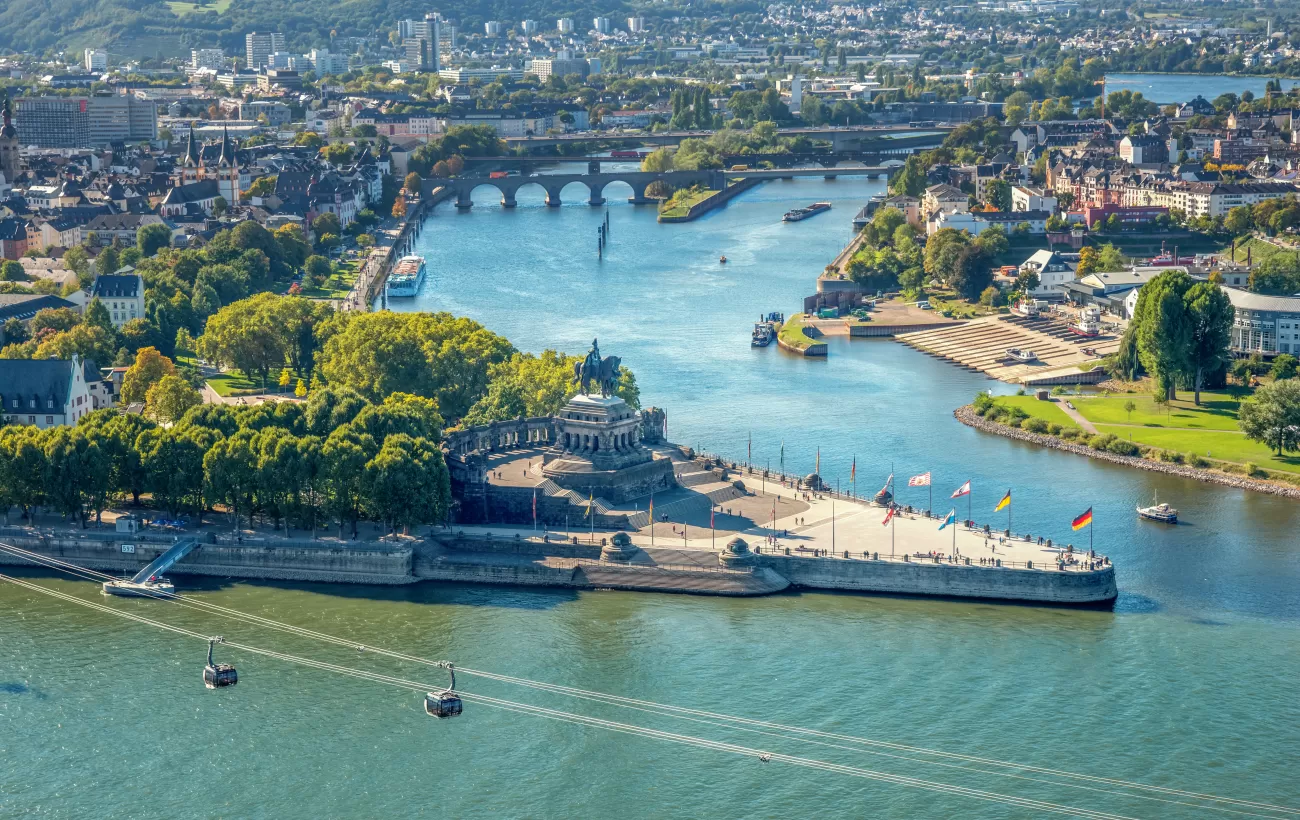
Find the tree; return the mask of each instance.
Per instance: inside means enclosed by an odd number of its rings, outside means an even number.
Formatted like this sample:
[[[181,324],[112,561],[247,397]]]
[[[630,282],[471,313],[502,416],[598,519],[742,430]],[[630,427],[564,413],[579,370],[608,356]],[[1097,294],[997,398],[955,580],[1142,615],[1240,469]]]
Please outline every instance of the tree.
[[[274,234],[275,240],[280,249],[283,262],[290,270],[295,270],[301,267],[309,255],[311,248],[303,236],[300,226],[293,224],[286,224],[277,229]]]
[[[311,286],[320,286],[327,282],[332,274],[332,266],[328,258],[317,255],[312,255],[307,258],[303,267],[304,272],[303,281]]]
[[[120,268],[120,253],[118,249],[112,245],[101,250],[94,260],[95,271],[100,275],[112,274]]]
[[[84,322],[87,325],[101,328],[110,333],[115,331],[109,311],[98,297],[94,297],[88,305],[85,313]]]
[[[106,366],[113,362],[118,348],[117,340],[113,334],[97,326],[81,324],[68,331],[49,337],[39,343],[34,352],[33,358],[42,359],[54,358],[61,359],[71,359],[74,354],[87,361]]]
[[[390,214],[395,218],[402,218],[406,216],[407,211],[405,199],[401,196],[398,196],[394,203]]]
[[[312,131],[301,131],[293,138],[293,145],[297,146],[306,147],[313,150],[319,150],[324,144],[324,139],[318,134]]]
[[[241,513],[246,510],[251,514],[254,496],[257,488],[257,472],[258,457],[254,445],[256,433],[249,430],[239,430],[229,437],[217,440],[203,457],[203,470],[210,497],[225,502],[233,513],[235,530],[239,530]]]
[[[202,514],[205,485],[204,461],[206,453],[219,438],[211,431],[198,427],[178,425],[167,429],[156,429],[145,432],[137,439],[144,485],[156,503],[175,517],[188,507]]]
[[[1174,400],[1178,376],[1189,372],[1192,368],[1190,352],[1192,330],[1183,297],[1192,284],[1189,276],[1181,270],[1169,270],[1155,277],[1140,289],[1131,326],[1135,331],[1138,350],[1143,366],[1156,379],[1157,395]]]
[[[1183,298],[1189,329],[1188,361],[1192,377],[1195,405],[1200,406],[1200,394],[1206,374],[1219,372],[1230,356],[1231,331],[1235,314],[1234,308],[1223,289],[1209,282],[1199,282],[1188,288]]]
[[[332,165],[337,166],[345,165],[351,162],[354,157],[354,146],[344,143],[332,143],[321,148],[320,152],[324,159]]]
[[[152,257],[159,251],[170,246],[171,240],[171,232],[167,225],[160,223],[147,224],[137,229],[137,246],[143,256]]]
[[[450,487],[448,475],[441,451],[425,439],[396,434],[385,440],[380,452],[365,465],[365,504],[367,511],[389,524],[394,529],[445,520],[450,503]]]
[[[1250,206],[1239,206],[1230,210],[1224,219],[1224,228],[1232,237],[1239,237],[1250,233],[1254,226],[1254,219]]]
[[[1271,374],[1275,380],[1293,379],[1297,374],[1297,357],[1285,353],[1277,356],[1273,361],[1271,368]]]
[[[924,258],[924,269],[927,274],[944,282],[949,282],[953,279],[958,257],[970,243],[969,233],[951,228],[943,228],[933,234],[926,243]]]
[[[18,261],[6,260],[0,266],[0,281],[17,282],[23,282],[28,280],[23,267]]]
[[[271,196],[274,193],[278,179],[278,175],[267,175],[255,179],[245,193],[246,197],[251,198],[263,198]]]
[[[277,310],[277,303],[283,300],[306,302],[299,297],[281,297],[266,292],[225,306],[208,318],[205,331],[199,341],[200,353],[207,359],[221,365],[232,366],[248,374],[258,374],[265,386],[272,370],[284,365],[296,337],[298,326],[288,327]]]
[[[201,394],[183,378],[176,375],[166,375],[148,389],[146,394],[145,411],[148,416],[161,422],[177,422],[191,408],[203,403]]]
[[[660,173],[674,170],[674,161],[673,152],[666,148],[658,148],[641,160],[641,171]]]
[[[419,173],[412,171],[405,176],[403,188],[406,192],[412,195],[419,195],[421,187],[423,181]]]
[[[951,284],[963,298],[971,302],[977,301],[981,292],[991,284],[993,276],[992,271],[992,259],[984,248],[976,243],[961,248],[954,263]]]
[[[299,378],[294,389],[294,396],[301,399],[308,395],[308,392],[305,380],[301,378]]]
[[[1272,383],[1258,389],[1254,395],[1242,402],[1238,415],[1239,426],[1247,438],[1268,445],[1279,457],[1285,451],[1294,451],[1300,449],[1300,380],[1292,378]]]
[[[311,228],[318,238],[318,245],[325,234],[331,234],[338,236],[342,234],[342,230],[338,216],[330,212],[326,212],[319,215],[312,221]]]
[[[212,215],[217,218],[222,217],[228,211],[229,205],[228,201],[222,196],[219,195],[214,198],[212,206]]]
[[[79,324],[79,318],[76,312],[70,308],[60,308],[56,309],[46,308],[36,312],[29,324],[29,331],[32,336],[39,338],[46,335],[44,331],[59,333],[70,330]]]
[[[173,362],[168,358],[160,354],[156,347],[142,347],[137,351],[134,363],[129,367],[124,375],[121,392],[121,401],[126,404],[146,402],[148,390],[165,376],[174,376],[176,372]]]
[[[1137,409],[1137,405],[1130,399],[1125,402],[1123,408],[1126,412],[1128,421],[1131,423],[1131,415],[1133,411]]]
[[[987,308],[994,308],[1001,299],[1001,292],[995,286],[989,286],[982,291],[980,295],[980,304]]]
[[[1078,276],[1083,276],[1099,271],[1099,254],[1095,247],[1090,246],[1086,246],[1080,249],[1080,259],[1077,269]]]
[[[924,192],[928,182],[925,166],[920,157],[916,155],[908,156],[903,168],[890,181],[889,185],[891,193],[898,194],[903,194],[914,197],[919,196]]]
[[[996,179],[987,185],[986,192],[987,202],[993,205],[1000,211],[1009,212],[1012,206],[1012,194],[1010,184],[1004,180]]]
[[[292,378],[291,371],[287,368],[283,368],[279,376],[278,385],[282,393],[290,386]]]
[[[1020,270],[1017,276],[1015,287],[1018,292],[1027,296],[1040,285],[1040,278],[1038,273],[1031,269]]]
[[[436,399],[441,413],[450,420],[462,417],[487,390],[489,368],[515,352],[508,341],[471,320],[446,313],[396,313],[387,311],[371,313],[344,312],[333,315],[323,335],[326,339],[317,364],[329,384],[352,388],[362,395],[377,400],[397,391]]]

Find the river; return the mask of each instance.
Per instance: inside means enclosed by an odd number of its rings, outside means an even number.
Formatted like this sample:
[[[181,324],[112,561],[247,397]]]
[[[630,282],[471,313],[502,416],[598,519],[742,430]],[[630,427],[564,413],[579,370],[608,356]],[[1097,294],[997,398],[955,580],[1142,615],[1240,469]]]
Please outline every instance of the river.
[[[887,340],[834,340],[824,362],[748,346],[749,329],[760,311],[794,311],[819,272],[849,237],[851,217],[881,183],[844,178],[767,183],[694,224],[658,225],[652,208],[630,206],[608,188],[611,245],[602,261],[595,254],[596,226],[605,218],[571,187],[564,207],[546,209],[539,188],[521,190],[518,209],[503,211],[485,188],[468,215],[440,205],[419,240],[430,270],[421,295],[394,309],[450,310],[473,317],[525,349],[584,352],[593,337],[636,372],[644,403],[668,409],[670,438],[744,459],[751,434],[755,461],[796,471],[810,472],[820,449],[823,475],[844,485],[856,456],[859,492],[874,492],[888,476],[933,471],[937,508],[966,479],[972,480],[974,518],[996,522],[992,504],[1011,487],[1016,529],[1079,542],[1069,519],[1093,505],[1098,549],[1115,559],[1121,595],[1113,611],[1080,611],[959,601],[797,593],[752,600],[435,585],[398,589],[180,581],[207,600],[370,643],[522,677],[911,745],[1293,806],[1300,802],[1292,765],[1300,756],[1300,600],[1299,513],[1291,501],[1111,466],[977,433],[954,421],[950,412],[982,389],[1010,389]],[[210,692],[199,684],[203,645],[3,585],[0,596],[0,814],[63,817],[607,817],[1039,817],[1043,812],[580,727],[467,703],[464,716],[447,722],[424,717],[417,694],[228,651],[241,676],[234,690]],[[1213,817],[1167,792],[1156,802],[1115,795],[1105,783],[1072,788],[755,735],[457,677],[471,691],[885,772],[1139,817]],[[113,601],[118,606],[229,638],[438,683],[438,671],[376,659],[143,601]],[[1132,508],[1156,494],[1178,507],[1187,523],[1171,528],[1137,522]],[[782,211],[823,199],[834,210],[798,224],[781,224]],[[97,600],[93,585],[33,575],[41,583]],[[924,490],[901,490],[903,502],[924,502]]]
[[[1188,102],[1199,94],[1210,102],[1223,93],[1241,94],[1249,89],[1256,98],[1263,98],[1269,77],[1211,74],[1112,73],[1106,76],[1108,93],[1124,90],[1142,93],[1145,98],[1162,105]],[[1292,78],[1281,78],[1283,91],[1288,91],[1300,84],[1300,80]]]

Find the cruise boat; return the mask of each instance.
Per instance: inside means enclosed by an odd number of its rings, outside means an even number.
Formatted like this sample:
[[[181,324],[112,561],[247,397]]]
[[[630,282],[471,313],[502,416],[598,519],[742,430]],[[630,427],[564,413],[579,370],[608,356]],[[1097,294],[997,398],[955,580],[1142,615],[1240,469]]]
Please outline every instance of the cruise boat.
[[[828,202],[817,202],[807,207],[794,209],[785,213],[782,218],[784,222],[796,222],[808,218],[817,214],[831,209],[832,205]]]
[[[390,298],[395,297],[412,297],[416,296],[424,279],[426,266],[424,258],[417,256],[409,256],[401,258],[388,276],[386,286],[386,296]]]
[[[775,331],[773,323],[768,321],[762,321],[755,323],[751,339],[751,346],[756,347],[765,347],[771,344],[775,337]]]
[[[1094,338],[1100,335],[1101,330],[1099,310],[1095,307],[1085,307],[1078,315],[1077,320],[1069,325],[1070,333],[1087,338]]]
[[[1011,348],[1006,351],[1006,358],[1023,363],[1030,363],[1037,360],[1037,356],[1033,351],[1016,348]]]
[[[1171,524],[1177,524],[1177,510],[1173,508],[1167,503],[1153,503],[1153,505],[1148,507],[1137,507],[1137,512],[1140,518],[1157,522]]]

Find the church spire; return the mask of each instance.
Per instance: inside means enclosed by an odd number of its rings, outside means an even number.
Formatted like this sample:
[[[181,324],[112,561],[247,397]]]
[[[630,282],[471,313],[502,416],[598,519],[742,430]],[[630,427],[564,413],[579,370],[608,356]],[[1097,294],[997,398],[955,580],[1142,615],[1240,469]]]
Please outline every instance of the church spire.
[[[193,127],[191,127],[188,138],[186,151],[182,161],[183,167],[198,167],[201,159],[200,153],[196,144]]]
[[[17,138],[17,132],[12,123],[12,116],[11,103],[10,98],[6,96],[3,106],[2,119],[2,125],[0,125],[0,138]]]

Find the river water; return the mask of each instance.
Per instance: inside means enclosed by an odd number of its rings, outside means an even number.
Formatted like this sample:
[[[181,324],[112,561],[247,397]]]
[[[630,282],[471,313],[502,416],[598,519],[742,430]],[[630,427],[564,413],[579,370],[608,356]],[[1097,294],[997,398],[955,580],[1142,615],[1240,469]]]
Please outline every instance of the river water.
[[[1210,101],[1225,93],[1240,95],[1249,89],[1256,98],[1262,98],[1265,94],[1265,87],[1270,78],[1259,76],[1242,76],[1203,74],[1116,73],[1107,75],[1107,93],[1123,90],[1141,92],[1146,99],[1162,105],[1187,102],[1199,95]],[[1287,91],[1300,84],[1300,80],[1283,78],[1281,82],[1283,91]]]
[[[1009,389],[890,341],[834,341],[824,362],[748,346],[751,324],[761,311],[794,311],[820,271],[850,236],[850,219],[881,183],[847,179],[769,182],[694,224],[658,225],[652,209],[624,204],[628,191],[608,188],[611,245],[598,261],[594,237],[604,215],[570,187],[564,208],[545,209],[539,188],[521,190],[517,210],[501,210],[485,187],[468,215],[440,205],[419,241],[430,271],[421,296],[394,309],[450,310],[472,316],[527,350],[585,351],[593,336],[636,372],[645,404],[667,408],[671,438],[743,459],[752,434],[754,461],[793,471],[810,472],[820,447],[823,476],[846,484],[856,456],[859,492],[875,492],[888,475],[933,471],[938,508],[957,485],[972,480],[974,518],[998,522],[990,507],[1011,487],[1016,529],[1079,542],[1068,521],[1094,506],[1098,549],[1114,557],[1121,595],[1113,611],[1080,611],[971,602],[821,594],[742,600],[441,585],[390,589],[181,580],[207,600],[369,643],[512,675],[905,744],[1292,806],[1300,802],[1293,766],[1300,757],[1300,560],[1296,503],[1107,465],[973,432],[951,418],[980,389]],[[0,602],[0,816],[241,817],[1038,817],[1045,812],[753,759],[505,712],[470,702],[459,720],[435,721],[422,715],[417,694],[228,651],[242,682],[231,691],[209,692],[199,684],[203,644],[2,585]],[[1119,796],[1103,783],[1074,788],[736,732],[458,677],[471,691],[879,771],[1139,817],[1215,817],[1191,806]],[[113,605],[240,641],[439,683],[438,673],[148,602],[113,601]],[[1177,505],[1187,523],[1168,528],[1136,522],[1133,509],[1156,493]],[[823,199],[835,204],[831,213],[785,226],[782,211]],[[98,600],[93,585],[32,575],[39,583]],[[924,491],[902,489],[902,502],[925,503]]]

